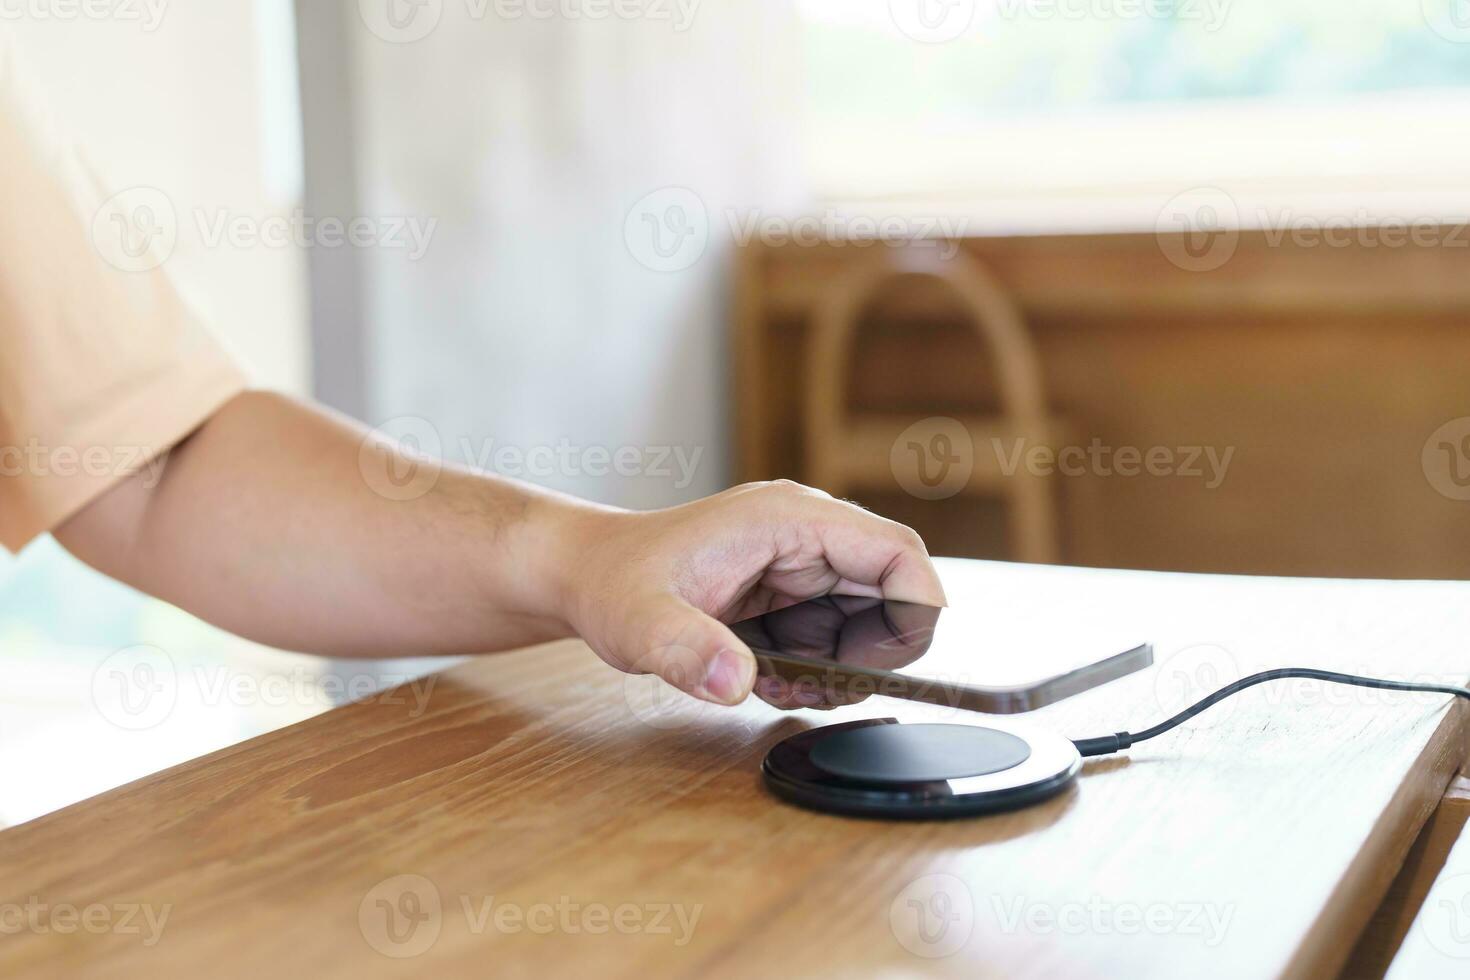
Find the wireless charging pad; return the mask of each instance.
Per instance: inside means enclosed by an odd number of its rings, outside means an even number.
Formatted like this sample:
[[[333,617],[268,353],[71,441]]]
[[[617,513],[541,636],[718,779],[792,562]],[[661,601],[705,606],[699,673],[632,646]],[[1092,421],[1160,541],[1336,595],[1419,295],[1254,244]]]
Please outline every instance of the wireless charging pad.
[[[1073,742],[1055,733],[1008,726],[1004,729],[958,724],[903,724],[888,718],[863,720],[803,731],[775,745],[761,766],[767,787],[780,798],[812,809],[849,815],[899,819],[967,816],[1021,808],[1054,797],[1074,780],[1082,762]]]

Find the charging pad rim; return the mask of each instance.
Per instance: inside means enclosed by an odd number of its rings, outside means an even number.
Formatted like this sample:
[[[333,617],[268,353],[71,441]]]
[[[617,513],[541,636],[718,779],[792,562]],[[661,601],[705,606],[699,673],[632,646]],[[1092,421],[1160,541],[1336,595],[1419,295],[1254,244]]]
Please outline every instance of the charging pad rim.
[[[995,773],[915,784],[867,783],[842,778],[822,771],[807,758],[812,745],[837,731],[879,725],[902,724],[895,718],[874,718],[808,729],[779,742],[768,751],[761,766],[764,782],[777,797],[809,809],[836,814],[893,819],[928,819],[977,815],[1012,810],[1039,803],[1060,793],[1075,780],[1082,759],[1071,741],[1053,732],[1010,723],[989,721],[968,727],[990,728],[1024,739],[1031,747],[1031,756],[1014,767]],[[916,722],[908,724],[962,724],[954,722]]]

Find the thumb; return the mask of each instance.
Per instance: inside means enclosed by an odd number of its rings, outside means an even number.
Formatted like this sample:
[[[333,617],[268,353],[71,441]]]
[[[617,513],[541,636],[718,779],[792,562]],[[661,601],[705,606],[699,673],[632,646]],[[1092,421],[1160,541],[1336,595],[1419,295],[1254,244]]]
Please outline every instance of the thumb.
[[[741,703],[752,690],[756,673],[756,662],[748,647],[726,626],[676,596],[654,595],[630,609],[624,620],[627,628],[615,644],[620,654],[618,658],[631,672],[655,674],[666,682],[692,696],[719,704],[732,705]]]

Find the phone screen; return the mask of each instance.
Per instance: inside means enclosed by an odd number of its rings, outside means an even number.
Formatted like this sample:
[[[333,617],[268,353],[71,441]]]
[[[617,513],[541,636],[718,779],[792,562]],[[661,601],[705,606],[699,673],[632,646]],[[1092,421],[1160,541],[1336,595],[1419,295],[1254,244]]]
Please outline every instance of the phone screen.
[[[1055,624],[1033,623],[1019,638],[1013,624],[999,628],[1003,611],[936,607],[876,598],[829,596],[803,602],[731,625],[732,630],[753,649],[762,673],[776,673],[794,684],[821,691],[837,704],[876,694],[995,713],[1028,712],[1152,664],[1152,648],[1133,637],[1100,634],[1060,617]]]

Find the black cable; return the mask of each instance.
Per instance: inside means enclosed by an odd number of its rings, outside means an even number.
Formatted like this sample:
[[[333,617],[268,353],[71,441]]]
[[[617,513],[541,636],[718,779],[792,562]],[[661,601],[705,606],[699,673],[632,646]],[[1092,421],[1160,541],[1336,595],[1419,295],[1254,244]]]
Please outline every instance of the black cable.
[[[1110,736],[1073,740],[1079,752],[1084,757],[1111,754],[1164,733],[1206,710],[1220,701],[1252,686],[1279,679],[1304,678],[1369,688],[1411,692],[1437,693],[1470,699],[1470,690],[1446,685],[1424,684],[1384,680],[1309,668],[1282,668],[1253,674],[1222,688],[1176,715],[1139,733],[1120,732]]]

